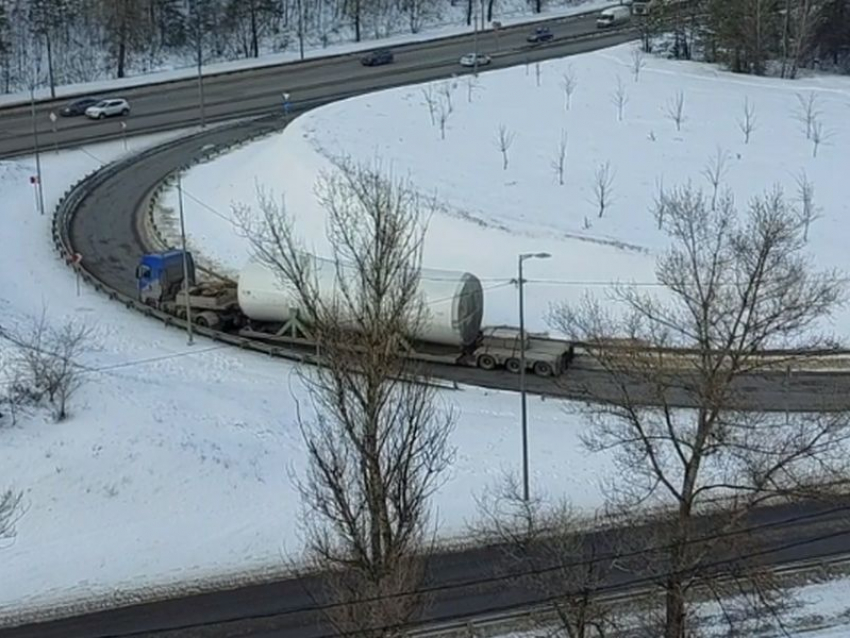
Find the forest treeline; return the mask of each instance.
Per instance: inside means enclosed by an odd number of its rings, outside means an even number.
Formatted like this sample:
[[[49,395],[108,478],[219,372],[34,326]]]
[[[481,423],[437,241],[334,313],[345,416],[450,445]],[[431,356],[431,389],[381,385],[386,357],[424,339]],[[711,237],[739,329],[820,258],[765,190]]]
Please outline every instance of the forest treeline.
[[[0,0],[0,92],[22,91],[31,86],[51,86],[128,76],[175,66],[257,57],[266,52],[328,45],[333,42],[372,39],[403,31],[416,32],[451,15],[470,24],[482,12],[489,23],[502,15],[499,0],[401,0]],[[671,54],[683,58],[698,57],[726,63],[732,71],[795,77],[800,68],[822,63],[846,72],[850,67],[850,0],[657,0],[649,18],[638,20],[646,48],[654,47],[662,34],[672,35]],[[549,6],[582,5],[586,0],[527,0],[528,12],[544,12]]]

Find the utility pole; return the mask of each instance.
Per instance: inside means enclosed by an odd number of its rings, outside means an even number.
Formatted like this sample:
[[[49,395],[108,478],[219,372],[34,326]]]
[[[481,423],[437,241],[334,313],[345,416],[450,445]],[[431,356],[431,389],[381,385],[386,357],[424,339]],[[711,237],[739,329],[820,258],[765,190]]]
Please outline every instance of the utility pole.
[[[181,235],[182,252],[183,272],[183,288],[186,316],[188,339],[188,345],[192,346],[194,342],[193,337],[191,305],[189,299],[189,270],[185,228],[182,183],[181,173],[178,170],[177,180],[179,204],[179,211]]]
[[[45,208],[42,181],[42,176],[40,160],[40,153],[34,93],[34,81],[30,83],[31,114],[33,137],[35,161],[36,161],[36,184],[38,199],[38,208],[41,215],[45,214]]]
[[[523,262],[527,259],[545,259],[551,257],[550,253],[542,252],[538,253],[528,253],[520,254],[518,258],[519,319],[520,325],[520,372],[521,418],[522,440],[522,453],[523,499],[526,503],[530,500],[528,439],[527,422],[527,407],[525,381],[526,363],[525,359],[526,339],[524,320],[524,303],[523,288],[524,284],[523,273]]]

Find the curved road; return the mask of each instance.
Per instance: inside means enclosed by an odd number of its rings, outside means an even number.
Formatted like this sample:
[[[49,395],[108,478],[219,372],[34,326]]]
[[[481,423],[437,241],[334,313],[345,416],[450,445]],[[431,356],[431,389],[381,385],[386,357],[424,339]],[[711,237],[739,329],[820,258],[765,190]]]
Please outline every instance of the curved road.
[[[186,636],[283,636],[290,638],[317,638],[330,633],[307,590],[316,586],[315,580],[290,580],[139,605],[52,622],[0,631],[0,638],[173,635]],[[209,113],[217,119],[273,110],[281,90],[289,90],[304,107],[364,91],[444,76],[456,69],[455,58],[470,49],[468,37],[401,48],[396,64],[379,70],[361,68],[351,56],[225,76],[208,82]],[[222,143],[260,127],[279,128],[283,123],[267,119],[212,131],[134,164],[105,182],[84,200],[71,230],[73,240],[91,269],[117,290],[132,290],[132,273],[138,257],[145,247],[135,214],[149,191],[169,172],[203,154],[205,145]],[[499,549],[486,547],[439,555],[430,563],[429,578],[437,586],[428,619],[452,619],[535,602],[541,597],[527,582],[503,577],[509,570]],[[846,519],[850,503],[837,508],[808,501],[754,512],[750,524],[761,527],[758,536],[764,541],[763,560],[775,563],[833,555],[850,550]],[[746,379],[740,389],[749,406],[762,408],[807,409],[848,406],[850,376],[798,373],[789,378],[779,374]],[[136,108],[130,120],[133,133],[182,127],[196,120],[195,87],[190,81],[123,92]],[[568,373],[562,385],[529,376],[534,391],[572,396],[604,395],[608,382],[602,372],[578,367]],[[623,41],[627,36],[611,33],[600,39],[576,43],[557,41],[549,47],[503,54],[494,66],[584,51]],[[57,134],[47,133],[42,143],[68,145],[116,136],[116,123],[63,122]],[[27,152],[28,118],[20,109],[6,109],[0,120],[0,156]],[[516,387],[515,376],[443,366],[434,369],[437,374],[460,381],[511,389]],[[606,591],[621,591],[653,575],[643,572],[624,574],[612,570],[605,582]],[[527,28],[518,28],[501,37],[502,50],[521,43]],[[562,29],[588,30],[587,18],[562,23]],[[589,539],[603,548],[613,542],[602,532]]]

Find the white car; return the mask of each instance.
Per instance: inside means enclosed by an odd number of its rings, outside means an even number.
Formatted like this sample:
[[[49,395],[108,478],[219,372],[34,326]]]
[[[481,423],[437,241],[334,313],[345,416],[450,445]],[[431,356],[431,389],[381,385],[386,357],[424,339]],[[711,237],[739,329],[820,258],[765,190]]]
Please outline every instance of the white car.
[[[130,107],[127,101],[123,99],[105,99],[92,106],[87,108],[85,112],[86,116],[92,119],[102,119],[111,116],[124,116],[128,115],[130,111]]]
[[[461,66],[467,67],[484,66],[490,64],[491,60],[491,56],[480,53],[469,53],[460,58],[459,62]]]

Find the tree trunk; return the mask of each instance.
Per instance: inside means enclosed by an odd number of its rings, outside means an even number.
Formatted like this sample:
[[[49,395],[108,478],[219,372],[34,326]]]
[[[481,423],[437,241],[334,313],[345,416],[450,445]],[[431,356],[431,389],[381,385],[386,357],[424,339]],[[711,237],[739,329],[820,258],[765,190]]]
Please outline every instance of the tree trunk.
[[[361,42],[361,0],[354,0],[354,16],[355,38],[355,42]]]
[[[258,28],[257,27],[257,13],[255,4],[253,0],[249,3],[251,38],[251,51],[254,58],[259,58]]]
[[[46,38],[46,45],[48,69],[48,76],[51,98],[54,99],[56,98],[52,49],[52,37],[49,31],[49,27],[45,32]]]
[[[671,576],[667,581],[665,585],[666,592],[665,599],[666,616],[664,638],[685,638],[685,617],[686,613],[685,598],[680,577],[676,576]]]
[[[125,78],[126,47],[125,37],[122,29],[122,35],[120,35],[117,58],[117,78]]]

